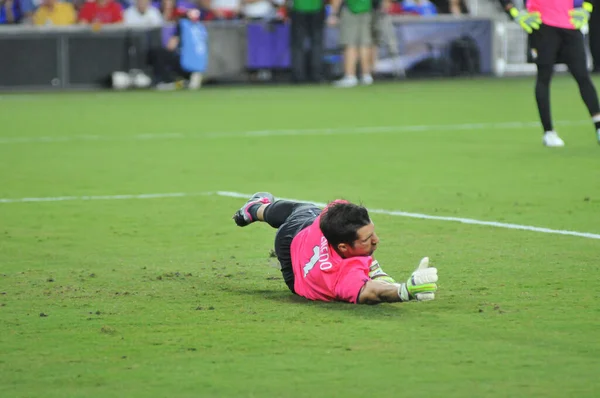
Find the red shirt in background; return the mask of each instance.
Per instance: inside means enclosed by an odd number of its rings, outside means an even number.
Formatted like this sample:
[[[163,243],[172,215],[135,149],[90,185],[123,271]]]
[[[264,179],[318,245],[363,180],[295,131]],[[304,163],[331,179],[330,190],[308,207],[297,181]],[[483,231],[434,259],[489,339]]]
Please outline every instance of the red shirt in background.
[[[112,0],[108,0],[105,4],[100,4],[95,1],[87,1],[80,10],[79,17],[79,21],[84,21],[89,23],[98,22],[104,24],[108,24],[121,22],[123,20],[122,9],[120,4]]]

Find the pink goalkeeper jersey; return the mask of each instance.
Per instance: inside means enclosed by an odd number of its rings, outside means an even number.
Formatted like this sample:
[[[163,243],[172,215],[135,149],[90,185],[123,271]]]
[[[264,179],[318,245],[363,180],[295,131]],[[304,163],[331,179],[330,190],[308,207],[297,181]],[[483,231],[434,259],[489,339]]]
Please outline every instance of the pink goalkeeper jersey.
[[[330,301],[345,301],[356,304],[361,287],[369,280],[369,268],[373,260],[371,256],[365,256],[343,259],[333,250],[320,230],[320,215],[312,225],[304,229],[293,239],[291,247],[291,256],[295,280],[294,289],[297,294],[311,300]]]
[[[527,9],[531,12],[536,11],[540,13],[543,24],[554,27],[570,29],[575,29],[573,25],[570,21],[569,11],[574,9],[574,0],[527,0]]]

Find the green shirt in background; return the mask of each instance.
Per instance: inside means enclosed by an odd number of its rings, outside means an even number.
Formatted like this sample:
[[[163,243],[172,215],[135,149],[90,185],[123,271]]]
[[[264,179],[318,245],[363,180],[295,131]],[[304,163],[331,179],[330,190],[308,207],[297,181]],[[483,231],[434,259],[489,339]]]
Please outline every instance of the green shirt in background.
[[[301,12],[315,12],[320,11],[323,7],[323,0],[294,0],[293,5],[293,10]]]
[[[372,0],[346,0],[346,4],[349,9],[352,13],[357,14],[369,12],[372,10]]]

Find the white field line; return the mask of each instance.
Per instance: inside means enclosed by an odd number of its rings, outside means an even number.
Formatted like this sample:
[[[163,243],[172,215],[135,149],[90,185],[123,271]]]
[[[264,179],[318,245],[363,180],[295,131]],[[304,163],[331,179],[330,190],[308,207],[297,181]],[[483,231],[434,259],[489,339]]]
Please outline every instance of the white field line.
[[[128,195],[103,195],[81,196],[39,197],[13,198],[0,198],[0,204],[43,202],[78,201],[107,200],[155,199],[164,198],[179,198],[184,197],[216,195],[226,197],[239,198],[246,199],[251,196],[250,194],[226,191],[216,191],[218,192],[176,193],[163,193]],[[563,230],[558,230],[547,228],[515,224],[479,220],[466,218],[437,216],[418,213],[413,213],[400,211],[379,209],[369,209],[369,212],[376,214],[442,221],[460,222],[460,223],[529,231],[541,233],[564,235],[600,240],[600,234]],[[292,200],[302,202],[312,203],[323,208],[327,203],[285,198],[277,198],[279,199]]]
[[[480,123],[426,125],[367,126],[363,127],[344,127],[297,129],[278,129],[247,131],[229,132],[170,133],[154,134],[114,135],[80,135],[33,137],[0,137],[0,144],[47,143],[76,142],[125,141],[169,140],[176,139],[207,139],[239,137],[261,137],[315,135],[380,134],[429,131],[489,130],[487,129],[499,130],[537,128],[541,125],[538,121],[524,122]],[[554,122],[560,126],[573,126],[591,124],[591,121],[581,120],[566,120]]]
[[[490,221],[483,221],[474,219],[455,217],[436,216],[432,215],[391,210],[375,209],[370,208],[369,211],[371,213],[414,218],[441,221],[447,221],[458,222],[468,224],[487,226],[510,229],[531,231],[534,232],[552,234],[566,235],[600,240],[600,234],[563,230],[558,230],[547,228],[523,225]],[[223,191],[219,191],[215,194],[222,196],[247,199],[251,194]],[[325,203],[316,202],[294,199],[277,198],[280,199],[289,200],[312,203],[321,207],[325,206]]]
[[[163,193],[149,194],[127,195],[102,195],[78,196],[41,197],[9,198],[0,198],[0,204],[36,202],[48,202],[71,201],[111,200],[143,199],[170,198],[209,195],[213,194],[210,192],[200,192],[198,193]]]

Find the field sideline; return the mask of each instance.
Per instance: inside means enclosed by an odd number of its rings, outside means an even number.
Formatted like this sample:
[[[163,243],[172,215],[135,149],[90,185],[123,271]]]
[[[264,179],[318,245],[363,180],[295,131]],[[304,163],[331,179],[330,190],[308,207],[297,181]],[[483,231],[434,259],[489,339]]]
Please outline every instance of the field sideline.
[[[597,372],[600,283],[600,149],[574,81],[559,75],[551,88],[556,128],[566,142],[566,148],[544,149],[534,101],[532,78],[410,81],[341,90],[328,87],[208,87],[198,92],[60,93],[0,94],[0,326],[0,397],[354,397],[378,394],[460,397],[599,397]],[[370,306],[309,302],[288,293],[270,252],[275,231],[264,225],[235,228],[230,216],[245,200],[236,196],[267,189],[277,196],[324,202],[343,197],[369,206],[381,240],[376,256],[387,272],[399,279],[407,278],[422,256],[429,256],[441,275],[435,302]],[[528,231],[505,226],[532,226]]]

